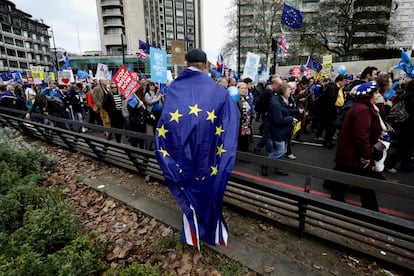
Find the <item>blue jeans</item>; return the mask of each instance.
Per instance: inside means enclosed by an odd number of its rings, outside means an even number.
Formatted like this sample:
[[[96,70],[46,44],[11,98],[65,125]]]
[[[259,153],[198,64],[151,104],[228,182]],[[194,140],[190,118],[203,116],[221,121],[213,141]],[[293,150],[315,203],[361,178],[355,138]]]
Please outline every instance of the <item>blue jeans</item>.
[[[272,159],[282,159],[284,156],[287,150],[287,145],[286,141],[273,141],[273,150],[272,152],[268,154],[268,157]]]
[[[264,120],[263,125],[264,132],[262,137],[258,143],[255,148],[258,150],[260,150],[265,147],[267,153],[270,154],[272,151],[273,150],[272,145],[272,141],[270,137],[269,124],[269,122],[265,121]]]

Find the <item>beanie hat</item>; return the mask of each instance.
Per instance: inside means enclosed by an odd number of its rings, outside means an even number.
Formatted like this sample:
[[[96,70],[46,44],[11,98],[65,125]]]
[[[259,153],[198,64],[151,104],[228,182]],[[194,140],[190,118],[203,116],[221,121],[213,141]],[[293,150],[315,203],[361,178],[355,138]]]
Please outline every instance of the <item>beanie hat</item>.
[[[355,91],[353,95],[356,97],[363,97],[367,95],[372,93],[378,89],[378,85],[376,81],[371,81],[360,85]]]

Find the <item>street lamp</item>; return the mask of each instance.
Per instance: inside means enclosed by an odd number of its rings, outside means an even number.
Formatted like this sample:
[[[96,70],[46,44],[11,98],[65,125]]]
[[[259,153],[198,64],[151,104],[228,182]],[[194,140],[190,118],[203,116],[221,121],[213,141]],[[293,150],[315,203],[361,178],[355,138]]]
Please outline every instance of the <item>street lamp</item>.
[[[56,70],[59,71],[60,71],[59,64],[57,57],[57,50],[56,48],[54,34],[53,29],[52,27],[50,31],[52,35],[53,47],[55,59]]]
[[[126,65],[125,64],[125,56],[124,41],[124,33],[121,33],[121,39],[122,55],[122,64]]]

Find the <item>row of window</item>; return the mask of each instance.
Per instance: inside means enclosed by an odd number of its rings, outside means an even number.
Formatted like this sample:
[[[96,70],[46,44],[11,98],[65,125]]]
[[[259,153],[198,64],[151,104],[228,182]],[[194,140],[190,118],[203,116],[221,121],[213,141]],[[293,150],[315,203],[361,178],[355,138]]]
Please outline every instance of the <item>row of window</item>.
[[[1,54],[5,54],[10,57],[14,57],[23,58],[30,60],[35,60],[40,62],[41,61],[48,62],[50,61],[50,57],[47,55],[43,55],[31,53],[30,52],[28,53],[21,51],[16,50],[2,47],[0,47],[0,52]]]
[[[24,48],[29,49],[33,49],[37,51],[47,52],[49,49],[47,46],[29,42],[29,41],[24,42],[24,41],[18,39],[14,39],[10,37],[6,36],[2,37],[2,42],[9,45],[13,45]],[[0,37],[1,39],[1,34]]]
[[[22,31],[20,28],[14,27],[13,28],[9,25],[5,24],[1,24],[2,30],[4,32],[12,33],[16,35],[23,36],[23,37],[28,39],[30,38],[39,42],[44,43],[48,41],[43,35],[38,35],[35,33],[29,33],[28,31],[24,30]]]

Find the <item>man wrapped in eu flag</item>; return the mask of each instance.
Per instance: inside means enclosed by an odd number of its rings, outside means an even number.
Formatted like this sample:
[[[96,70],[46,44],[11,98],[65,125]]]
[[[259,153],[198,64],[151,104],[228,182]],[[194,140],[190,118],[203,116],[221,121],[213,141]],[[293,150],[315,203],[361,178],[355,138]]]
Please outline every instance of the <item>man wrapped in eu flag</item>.
[[[228,231],[222,215],[222,203],[227,183],[230,177],[235,160],[240,113],[237,107],[226,90],[217,84],[203,72],[207,69],[207,58],[205,53],[198,49],[190,49],[186,55],[187,67],[172,83],[165,98],[163,110],[155,134],[156,157],[165,177],[166,183],[183,211],[183,226],[181,234],[181,240],[200,249],[200,240],[212,245],[227,245]]]

